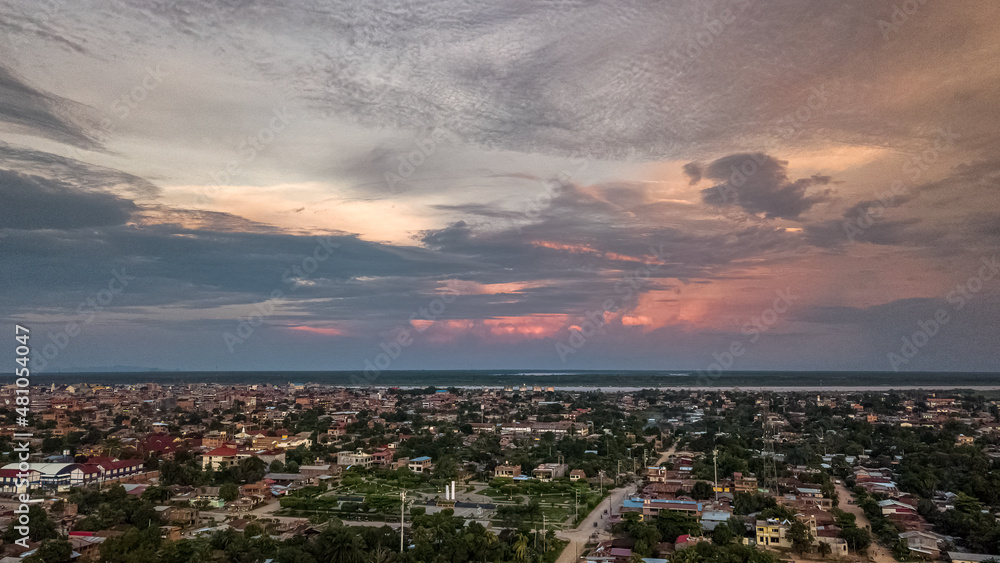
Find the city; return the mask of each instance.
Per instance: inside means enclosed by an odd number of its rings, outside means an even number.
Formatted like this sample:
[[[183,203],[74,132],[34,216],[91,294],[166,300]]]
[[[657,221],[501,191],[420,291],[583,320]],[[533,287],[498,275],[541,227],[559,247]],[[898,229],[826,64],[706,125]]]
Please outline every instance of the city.
[[[879,392],[743,391],[736,389],[644,390],[631,392],[567,391],[536,385],[472,388],[347,388],[316,384],[242,385],[148,383],[125,386],[89,384],[55,386],[34,392],[32,456],[23,474],[14,451],[14,410],[6,409],[1,476],[5,561],[47,561],[72,552],[82,561],[533,561],[568,562],[698,561],[722,558],[756,561],[984,561],[1000,555],[1000,472],[1000,403],[980,392],[883,391]],[[22,493],[30,493],[31,539],[25,546],[11,541]],[[15,385],[4,387],[9,406]]]

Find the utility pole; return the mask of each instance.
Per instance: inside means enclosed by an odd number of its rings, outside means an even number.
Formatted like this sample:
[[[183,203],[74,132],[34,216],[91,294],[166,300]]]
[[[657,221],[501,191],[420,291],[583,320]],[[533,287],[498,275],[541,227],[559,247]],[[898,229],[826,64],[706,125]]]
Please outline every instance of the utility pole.
[[[714,485],[715,495],[715,499],[717,503],[719,499],[718,475],[717,464],[718,450],[716,447],[713,451],[714,478],[715,482]]]

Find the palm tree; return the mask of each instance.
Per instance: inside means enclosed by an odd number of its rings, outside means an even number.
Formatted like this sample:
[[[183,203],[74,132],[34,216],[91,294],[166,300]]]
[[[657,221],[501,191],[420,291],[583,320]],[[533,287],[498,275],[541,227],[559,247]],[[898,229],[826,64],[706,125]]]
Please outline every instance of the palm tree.
[[[396,561],[396,553],[388,549],[383,545],[379,545],[374,551],[369,554],[366,560],[366,563],[392,563]]]
[[[517,541],[514,546],[515,554],[515,560],[519,563],[527,563],[529,550],[528,547],[528,538],[523,534],[518,534]]]

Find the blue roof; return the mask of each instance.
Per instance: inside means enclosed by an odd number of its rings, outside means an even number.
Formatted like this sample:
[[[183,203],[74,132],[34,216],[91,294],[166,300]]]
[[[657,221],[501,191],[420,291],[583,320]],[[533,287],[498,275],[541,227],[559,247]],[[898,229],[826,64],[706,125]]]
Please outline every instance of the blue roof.
[[[421,457],[413,458],[410,462],[417,461],[427,461],[431,460],[431,457],[427,456],[419,456]]]

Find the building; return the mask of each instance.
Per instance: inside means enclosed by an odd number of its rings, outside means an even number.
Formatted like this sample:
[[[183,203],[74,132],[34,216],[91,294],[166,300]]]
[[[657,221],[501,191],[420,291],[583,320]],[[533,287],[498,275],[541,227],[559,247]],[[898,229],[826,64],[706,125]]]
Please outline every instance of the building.
[[[981,563],[988,560],[996,560],[999,556],[986,554],[965,553],[950,551],[948,551],[947,554],[952,563]]]
[[[337,465],[348,467],[354,466],[355,467],[370,468],[374,461],[374,456],[359,450],[355,452],[342,451],[337,453]]]
[[[521,469],[520,465],[513,465],[505,463],[496,467],[494,471],[495,477],[505,477],[514,478],[521,475]]]
[[[565,476],[568,471],[568,465],[564,464],[550,463],[543,463],[536,467],[532,472],[533,477],[543,481],[548,481]]]
[[[788,520],[769,519],[756,521],[755,526],[757,541],[757,545],[783,547],[788,548],[792,546],[791,540],[787,538],[787,533],[793,522]],[[814,539],[818,536],[815,517],[809,516],[802,519],[809,529]]]
[[[211,431],[205,434],[202,439],[202,446],[209,448],[216,448],[224,446],[226,444],[228,435],[225,431]]]
[[[639,512],[642,516],[641,520],[646,520],[650,518],[655,518],[662,511],[666,510],[679,512],[691,515],[700,518],[702,513],[702,503],[691,500],[675,500],[643,498],[630,498],[624,500],[621,510],[622,513],[629,512]]]
[[[941,554],[940,548],[947,541],[946,537],[935,533],[915,530],[906,532],[899,533],[899,538],[905,540],[909,550],[918,556],[934,559],[939,559]]]
[[[426,456],[421,456],[408,461],[407,467],[414,473],[422,473],[429,472],[432,467],[432,461],[430,457]]]
[[[377,450],[372,454],[373,458],[373,463],[382,467],[388,467],[392,465],[393,459],[393,452],[387,448],[382,448]]]
[[[757,478],[754,476],[745,475],[740,472],[734,472],[733,476],[734,486],[734,491],[738,493],[741,492],[757,492],[758,487]]]
[[[574,470],[570,471],[570,481],[577,481],[582,479],[586,479],[586,474],[583,470],[579,469]]]
[[[202,469],[206,469],[210,467],[214,470],[218,470],[223,469],[238,462],[238,451],[235,447],[227,446],[224,446],[213,449],[202,456]]]

